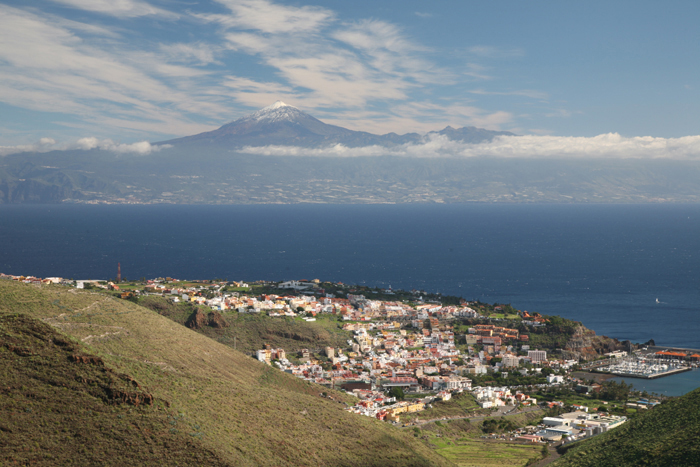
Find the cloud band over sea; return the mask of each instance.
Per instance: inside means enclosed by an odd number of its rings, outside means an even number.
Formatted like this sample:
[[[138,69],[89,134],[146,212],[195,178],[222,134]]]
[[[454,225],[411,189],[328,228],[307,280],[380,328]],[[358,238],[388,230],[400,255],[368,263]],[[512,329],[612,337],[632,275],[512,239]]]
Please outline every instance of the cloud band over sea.
[[[371,146],[351,148],[340,144],[324,148],[307,148],[291,146],[244,147],[238,152],[268,156],[356,157],[389,156],[423,158],[459,158],[482,157],[517,158],[546,158],[645,159],[700,160],[700,135],[676,138],[640,137],[624,137],[615,132],[591,137],[541,136],[532,135],[520,136],[498,136],[489,142],[475,143],[465,143],[451,140],[445,136],[430,136],[422,143],[401,145],[393,147]]]

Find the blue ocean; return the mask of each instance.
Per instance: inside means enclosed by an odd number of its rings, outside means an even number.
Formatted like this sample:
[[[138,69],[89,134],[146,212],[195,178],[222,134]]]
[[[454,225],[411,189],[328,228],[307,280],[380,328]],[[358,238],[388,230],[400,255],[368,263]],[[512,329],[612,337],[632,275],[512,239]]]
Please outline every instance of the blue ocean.
[[[700,348],[700,205],[509,205],[499,204],[417,205],[266,205],[240,206],[0,205],[0,273],[88,279],[115,278],[118,261],[125,278],[169,276],[183,279],[276,280],[316,278],[347,283],[439,292],[487,302],[509,303],[519,309],[559,315],[580,321],[600,334],[641,343],[653,338],[658,345]]]

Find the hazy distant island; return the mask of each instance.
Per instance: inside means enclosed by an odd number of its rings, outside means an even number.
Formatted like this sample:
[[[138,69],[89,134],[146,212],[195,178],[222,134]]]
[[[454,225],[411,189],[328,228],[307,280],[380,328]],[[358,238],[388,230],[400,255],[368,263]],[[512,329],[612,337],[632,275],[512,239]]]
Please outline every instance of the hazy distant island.
[[[327,124],[294,107],[279,102],[209,132],[121,150],[121,146],[105,147],[86,143],[86,149],[27,152],[0,157],[0,203],[215,204],[327,203],[332,204],[508,202],[603,203],[700,202],[700,162],[689,160],[577,157],[564,154],[560,157],[508,157],[509,138],[520,138],[512,133],[471,127],[457,128],[448,127],[422,135],[414,133],[378,135]],[[489,144],[496,142],[503,157],[494,157]]]

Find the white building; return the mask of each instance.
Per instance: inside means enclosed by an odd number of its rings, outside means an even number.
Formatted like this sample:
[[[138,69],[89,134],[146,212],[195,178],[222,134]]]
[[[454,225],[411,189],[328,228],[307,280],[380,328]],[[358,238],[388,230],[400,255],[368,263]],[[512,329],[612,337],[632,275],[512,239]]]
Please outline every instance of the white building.
[[[547,376],[547,383],[551,383],[549,384],[556,383],[563,383],[564,381],[564,377],[560,375],[551,375]]]
[[[543,362],[547,360],[547,355],[546,351],[538,350],[529,350],[528,353],[528,358],[530,358],[533,364]]]

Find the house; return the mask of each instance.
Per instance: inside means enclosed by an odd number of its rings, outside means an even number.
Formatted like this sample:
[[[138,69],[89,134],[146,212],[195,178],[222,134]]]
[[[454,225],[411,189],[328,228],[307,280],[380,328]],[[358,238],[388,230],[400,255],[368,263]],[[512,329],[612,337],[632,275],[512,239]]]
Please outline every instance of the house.
[[[558,375],[548,375],[546,379],[548,384],[559,383],[563,383],[564,381],[564,376]]]
[[[287,282],[282,282],[277,285],[278,288],[282,289],[305,290],[311,288],[315,285],[307,282],[293,281],[285,281]]]
[[[516,438],[516,440],[521,441],[523,441],[529,443],[538,443],[542,442],[542,438],[541,436],[533,435],[521,435]]]

